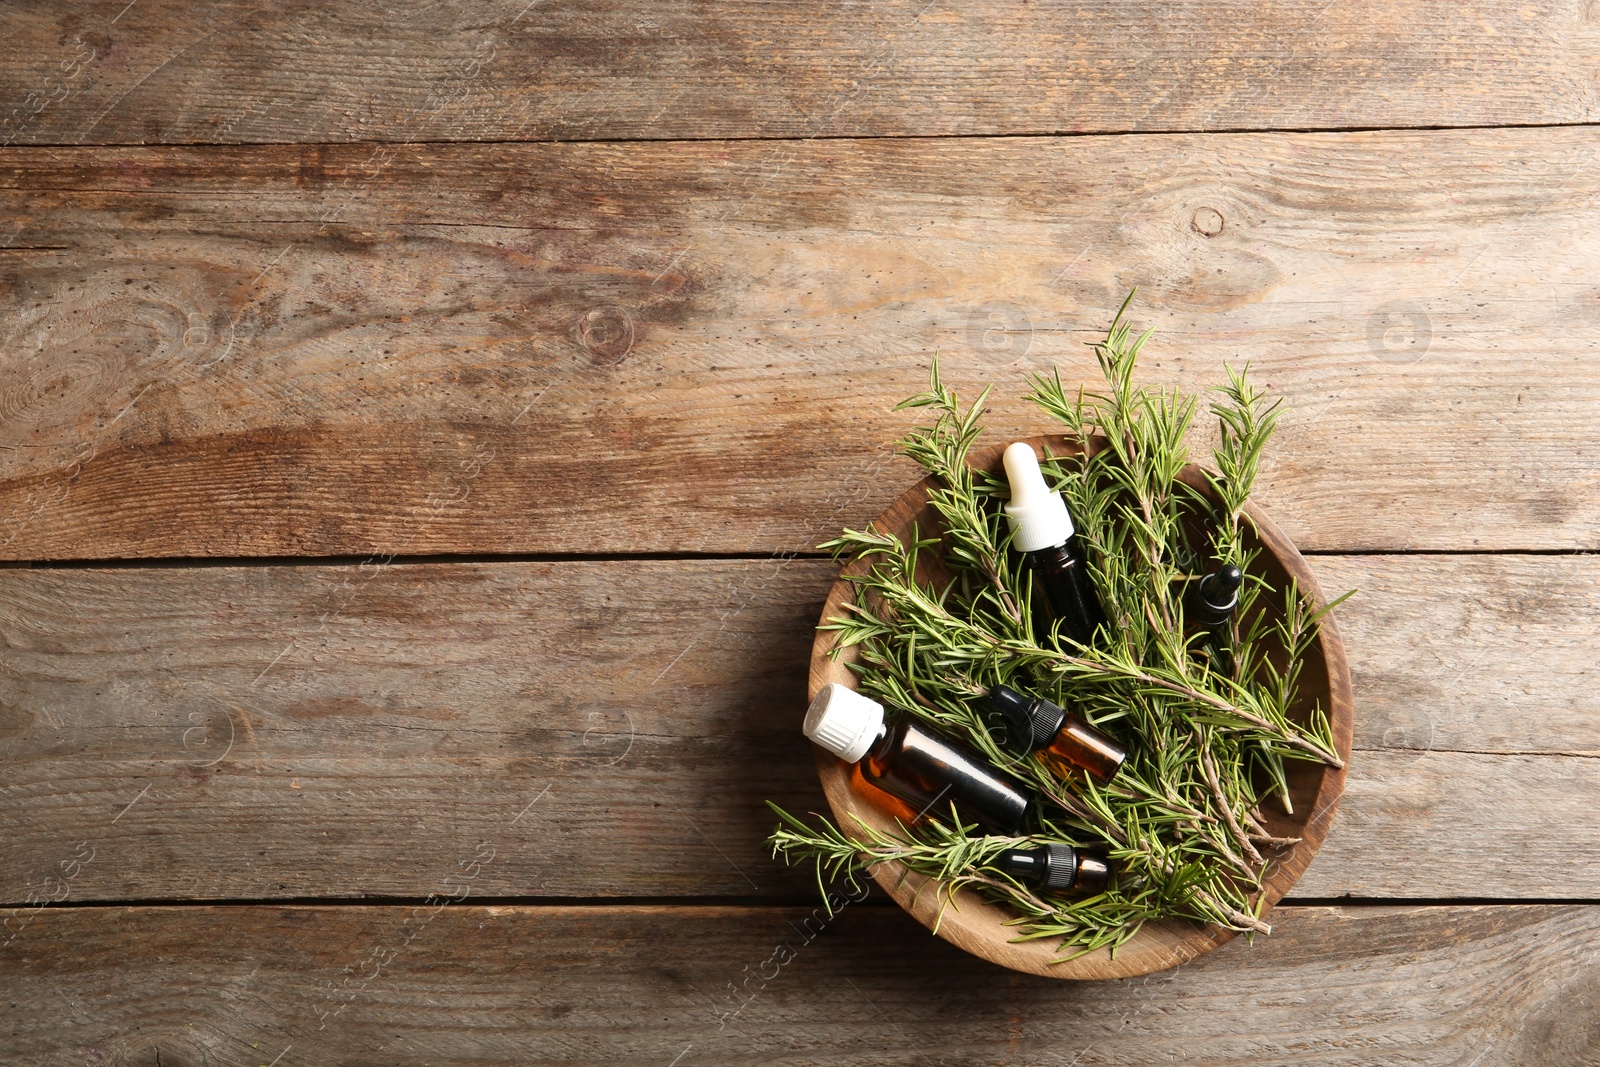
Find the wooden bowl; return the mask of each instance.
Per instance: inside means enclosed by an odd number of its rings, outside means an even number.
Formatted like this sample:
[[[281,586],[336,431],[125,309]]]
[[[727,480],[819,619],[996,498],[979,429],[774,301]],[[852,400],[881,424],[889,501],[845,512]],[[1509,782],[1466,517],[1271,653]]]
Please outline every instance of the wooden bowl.
[[[977,956],[1015,970],[1062,979],[1098,979],[1131,977],[1171,968],[1218,947],[1235,936],[1234,931],[1180,920],[1149,923],[1113,957],[1105,948],[1062,964],[1050,962],[1059,954],[1058,942],[1049,939],[1012,943],[1016,928],[1003,925],[1013,914],[968,890],[961,890],[940,918],[943,890],[897,864],[884,863],[875,868],[873,878],[908,912],[948,941]],[[1305,871],[1327,834],[1345,783],[1346,771],[1304,761],[1287,762],[1293,817],[1284,815],[1280,803],[1267,803],[1261,818],[1273,836],[1302,838],[1297,844],[1274,853],[1263,888],[1267,909],[1281,899]],[[1353,717],[1350,677],[1342,644],[1331,616],[1323,619],[1319,641],[1305,656],[1300,695],[1306,707],[1315,698],[1328,715],[1339,754],[1348,767]],[[1264,548],[1254,569],[1280,590],[1291,576],[1319,607],[1326,602],[1304,558],[1258,506],[1246,509],[1256,544]],[[879,830],[894,831],[893,819],[855,791],[850,766],[818,746],[815,751],[822,785],[838,825],[849,832],[857,817]],[[874,522],[877,528],[908,538],[914,522],[925,532],[942,528],[926,497],[931,477],[912,487]],[[810,697],[829,681],[855,686],[848,666],[857,652],[851,647],[833,660],[834,634],[818,630],[812,656],[809,681]],[[843,576],[833,585],[822,612],[823,622],[841,615],[854,590]],[[974,451],[972,462],[999,475],[1002,446]],[[1060,436],[1030,438],[1037,450],[1047,445],[1057,457],[1073,454],[1077,449]],[[1192,465],[1183,473],[1185,482],[1209,492],[1200,470]],[[1277,598],[1262,597],[1257,604],[1271,611]]]

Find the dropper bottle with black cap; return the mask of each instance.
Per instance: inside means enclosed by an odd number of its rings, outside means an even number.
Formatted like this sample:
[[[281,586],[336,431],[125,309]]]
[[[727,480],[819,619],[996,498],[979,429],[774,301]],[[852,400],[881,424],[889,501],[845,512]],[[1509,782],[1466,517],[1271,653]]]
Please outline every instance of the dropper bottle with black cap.
[[[1073,523],[1061,494],[1048,490],[1032,446],[1022,441],[1008,445],[1002,457],[1010,488],[1010,500],[1003,508],[1012,530],[1012,548],[1025,554],[1064,637],[1086,648],[1091,643],[1096,627],[1104,620],[1102,609],[1084,560]]]
[[[1244,576],[1242,570],[1237,566],[1227,563],[1193,583],[1185,597],[1184,606],[1186,621],[1208,633],[1211,651],[1219,668],[1225,671],[1231,669],[1230,634],[1231,626]]]
[[[1102,785],[1109,783],[1121,767],[1127,752],[1122,745],[1078,716],[1043,698],[1029,696],[1004,685],[995,685],[984,698],[990,724],[998,725],[1008,746],[1030,752],[1055,774],[1070,779],[1081,771]]]
[[[940,737],[915,722],[885,723],[885,706],[836,682],[823,686],[808,709],[803,730],[812,741],[855,767],[863,783],[880,792],[876,805],[908,823],[927,815],[945,818],[953,801],[963,820],[970,819],[995,834],[1016,834],[1031,810],[1028,798],[977,754]]]
[[[1059,892],[1090,896],[1105,892],[1111,880],[1110,864],[1103,854],[1077,849],[1065,843],[1051,843],[1034,849],[1007,849],[998,855],[992,866],[1026,883]]]

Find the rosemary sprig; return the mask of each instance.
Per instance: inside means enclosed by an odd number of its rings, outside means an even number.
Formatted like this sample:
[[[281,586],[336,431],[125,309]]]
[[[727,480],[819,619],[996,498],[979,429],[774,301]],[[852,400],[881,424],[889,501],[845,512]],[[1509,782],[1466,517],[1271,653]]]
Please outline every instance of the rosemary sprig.
[[[822,546],[849,561],[854,603],[820,628],[835,634],[834,655],[853,646],[859,689],[967,744],[1032,790],[1041,811],[1036,834],[1023,838],[975,837],[954,809],[886,834],[864,824],[843,830],[822,817],[816,827],[783,811],[769,844],[789,862],[813,862],[821,888],[889,861],[934,880],[948,907],[963,887],[1009,907],[1020,939],[1057,938],[1063,959],[1125,944],[1148,921],[1179,917],[1253,933],[1271,930],[1260,918],[1261,886],[1275,850],[1296,841],[1267,834],[1258,809],[1269,798],[1290,806],[1285,761],[1308,760],[1342,766],[1325,713],[1304,700],[1300,668],[1329,606],[1316,610],[1293,584],[1275,590],[1256,566],[1244,510],[1279,413],[1242,371],[1231,371],[1211,410],[1221,429],[1207,494],[1181,480],[1197,399],[1135,383],[1136,358],[1151,334],[1133,335],[1124,304],[1095,352],[1105,387],[1069,396],[1058,373],[1031,379],[1029,400],[1064,426],[1075,449],[1042,465],[1069,503],[1108,622],[1089,649],[1062,640],[1055,626],[1035,627],[1030,576],[1010,547],[1001,507],[1009,486],[968,464],[990,389],[965,410],[932,365],[928,390],[900,404],[935,416],[901,440],[898,449],[936,477],[928,499],[941,529],[902,538],[890,531],[848,529]],[[1111,786],[1058,778],[1038,760],[1011,752],[975,708],[987,689],[1002,682],[1064,703],[1127,745],[1130,754]],[[1051,841],[1102,848],[1118,867],[1113,886],[1095,898],[1075,899],[1029,889],[991,865],[1002,849]],[[1184,626],[1182,597],[1187,584],[1223,562],[1241,566],[1247,578],[1223,656]],[[1282,598],[1282,610],[1268,612],[1263,596]]]

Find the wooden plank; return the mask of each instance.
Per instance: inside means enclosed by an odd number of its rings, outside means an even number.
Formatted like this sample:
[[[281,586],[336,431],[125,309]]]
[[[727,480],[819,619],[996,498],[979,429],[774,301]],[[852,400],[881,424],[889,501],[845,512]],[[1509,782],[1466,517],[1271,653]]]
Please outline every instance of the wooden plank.
[[[890,406],[921,387],[935,350],[954,384],[1004,383],[992,428],[1005,437],[1044,428],[1018,398],[1026,372],[1061,365],[1069,382],[1096,374],[1084,345],[1131,286],[1139,286],[1138,319],[1161,332],[1145,359],[1146,378],[1203,390],[1244,360],[1291,404],[1259,496],[1301,547],[1324,550],[1593,547],[1600,490],[1600,444],[1577,432],[1600,406],[1600,304],[1591,298],[1596,248],[1571,236],[1600,227],[1600,133],[1576,129],[1368,134],[571,146],[309,147],[298,149],[10,150],[0,167],[0,224],[11,236],[0,262],[0,311],[7,317],[0,433],[0,551],[11,558],[479,552],[803,551],[847,523],[864,523],[914,478],[889,445],[914,419]]]
[[[761,895],[801,885],[764,855],[759,843],[773,821],[761,798],[805,808],[821,795],[795,715],[804,702],[805,640],[832,574],[815,560],[801,566],[756,563],[462,564],[387,567],[13,572],[4,575],[5,705],[23,728],[6,743],[17,773],[7,775],[2,900],[22,899],[24,881],[40,885],[80,839],[96,850],[96,860],[72,885],[73,899],[422,895],[423,872],[482,842],[496,853],[493,896]],[[392,862],[397,834],[407,840],[408,863]]]
[[[134,5],[73,3],[26,8],[7,14],[9,47],[0,62],[0,137],[27,143],[295,142],[841,136],[1579,123],[1594,120],[1598,23],[1592,5],[1573,0],[1516,7],[1479,0],[1320,2],[1042,5],[1006,0],[974,9],[910,0],[814,9],[753,2],[629,4],[599,1],[530,6],[526,0],[481,0],[448,4],[343,3],[282,9],[226,0],[197,6],[169,0]]]
[[[1589,758],[1600,757],[1594,726],[1600,715],[1600,666],[1594,661],[1591,623],[1600,611],[1600,563],[1592,556],[1416,555],[1311,558],[1323,590],[1332,596],[1354,588],[1358,594],[1337,617],[1353,668],[1358,713],[1354,742],[1360,749],[1405,752],[1450,751],[1512,756],[1554,752]]]
[[[795,811],[827,810],[800,730],[811,630],[834,568],[823,560],[407,565],[403,566],[0,570],[0,761],[0,902],[423,896],[479,843],[495,855],[473,892],[497,898],[660,897],[811,899],[811,881],[766,856],[767,797]],[[1362,588],[1341,614],[1356,688],[1357,745],[1346,795],[1326,846],[1295,891],[1301,898],[1600,898],[1600,832],[1587,814],[1600,796],[1600,761],[1593,759],[1593,657],[1576,654],[1573,621],[1595,615],[1600,565],[1591,557],[1315,558],[1327,589]]]
[[[1134,1065],[1169,1062],[1454,1065],[1482,1061],[1558,1067],[1593,1062],[1600,910],[1594,906],[1285,908],[1272,937],[1234,942],[1177,970],[1134,980],[1073,984],[1005,972],[940,942],[895,909],[850,904],[831,920],[807,909],[728,907],[474,907],[469,901],[445,908],[168,907],[46,910],[0,953],[9,1009],[0,1049],[8,1063],[53,1064],[474,1064],[859,1064],[996,1063]]]

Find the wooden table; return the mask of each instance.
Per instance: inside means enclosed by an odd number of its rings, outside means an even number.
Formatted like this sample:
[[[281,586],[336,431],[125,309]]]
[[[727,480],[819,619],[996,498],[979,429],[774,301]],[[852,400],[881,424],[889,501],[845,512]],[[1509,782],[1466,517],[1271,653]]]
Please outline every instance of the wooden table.
[[[185,1065],[450,1064],[1574,1064],[1600,1061],[1600,777],[1595,620],[1600,604],[1600,246],[1600,7],[1470,0],[1135,4],[897,0],[841,5],[536,0],[269,4],[104,0],[0,10],[0,546],[0,915],[0,1063]],[[1289,404],[1258,495],[1333,590],[1361,589],[1340,616],[1357,686],[1356,754],[1333,836],[1265,938],[1143,980],[1080,986],[1015,975],[959,954],[876,894],[825,920],[809,879],[765,855],[766,797],[802,811],[822,801],[799,725],[811,626],[835,568],[812,546],[877,512],[915,477],[889,450],[933,353],[965,393],[996,380],[995,436],[1043,429],[1020,399],[1024,374],[1052,366],[1088,379],[1090,340],[1134,285],[1137,319],[1158,329],[1145,378],[1199,390],[1243,360]]]

